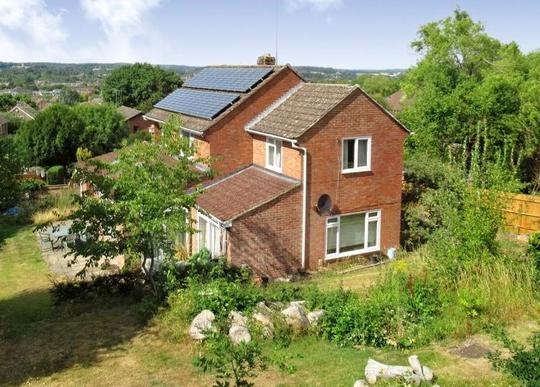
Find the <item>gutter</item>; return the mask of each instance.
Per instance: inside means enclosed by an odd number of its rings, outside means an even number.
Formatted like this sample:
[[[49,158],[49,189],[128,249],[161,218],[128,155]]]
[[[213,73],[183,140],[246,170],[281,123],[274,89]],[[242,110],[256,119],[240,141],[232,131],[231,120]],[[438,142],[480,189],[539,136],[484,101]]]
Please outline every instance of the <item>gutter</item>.
[[[297,140],[289,140],[293,148],[303,151],[303,163],[302,178],[303,192],[302,215],[302,242],[301,265],[301,269],[304,270],[306,269],[306,240],[307,218],[307,157],[308,155],[306,147],[302,147],[297,144]]]

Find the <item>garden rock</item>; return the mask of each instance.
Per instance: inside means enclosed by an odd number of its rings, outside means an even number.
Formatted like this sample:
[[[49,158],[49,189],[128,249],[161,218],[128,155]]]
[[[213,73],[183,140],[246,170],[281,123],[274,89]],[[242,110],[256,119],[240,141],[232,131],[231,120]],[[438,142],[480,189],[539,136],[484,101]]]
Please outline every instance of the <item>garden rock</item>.
[[[215,319],[214,313],[209,310],[203,310],[194,318],[190,326],[189,333],[192,338],[196,340],[202,340],[206,338],[205,333],[213,329],[213,325],[212,324]]]
[[[235,311],[231,311],[229,315],[229,320],[231,321],[231,325],[237,325],[245,327],[247,327],[247,318],[239,312]]]
[[[431,382],[434,377],[433,371],[429,367],[423,366],[420,363],[417,356],[410,356],[408,359],[410,366],[388,365],[369,359],[365,368],[365,375],[367,382],[371,385],[376,383],[378,378],[385,379],[402,379],[409,383],[419,385],[424,381]]]
[[[256,310],[257,308],[257,311],[265,315],[270,316],[271,316],[273,312],[272,311],[265,303],[261,301],[262,302],[257,303]]]
[[[369,385],[363,380],[358,380],[354,383],[353,387],[368,387]]]
[[[262,326],[262,333],[264,337],[269,338],[273,338],[275,330],[275,328],[270,316],[259,312],[257,312],[252,315],[252,318]]]
[[[283,314],[288,325],[294,329],[301,330],[308,328],[310,324],[308,319],[306,315],[306,311],[302,303],[295,302],[291,302],[288,308],[284,309],[281,313]]]
[[[323,316],[325,312],[324,310],[317,310],[310,312],[307,314],[307,318],[309,322],[312,326],[315,325],[317,325],[319,321]]]
[[[229,335],[230,339],[233,344],[247,343],[251,341],[251,336],[246,326],[235,324],[233,323],[230,328],[229,331]]]

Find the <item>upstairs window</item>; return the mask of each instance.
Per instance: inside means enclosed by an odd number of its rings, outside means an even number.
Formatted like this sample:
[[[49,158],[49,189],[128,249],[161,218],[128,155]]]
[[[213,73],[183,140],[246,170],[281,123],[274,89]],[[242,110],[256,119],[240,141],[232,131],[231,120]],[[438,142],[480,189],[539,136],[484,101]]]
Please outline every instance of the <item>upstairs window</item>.
[[[266,144],[266,167],[275,171],[280,172],[282,171],[282,141],[273,138],[267,137]]]
[[[344,139],[342,142],[342,173],[350,173],[367,171],[371,170],[371,137],[361,137],[359,138],[354,138]]]

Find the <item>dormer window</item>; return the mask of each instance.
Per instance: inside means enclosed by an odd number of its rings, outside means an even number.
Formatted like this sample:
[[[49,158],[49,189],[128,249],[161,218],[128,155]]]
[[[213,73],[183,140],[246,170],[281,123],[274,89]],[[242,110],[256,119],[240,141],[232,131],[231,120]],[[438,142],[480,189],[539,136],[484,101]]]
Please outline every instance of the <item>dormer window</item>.
[[[357,138],[351,138],[343,139],[342,144],[342,173],[350,173],[370,171],[371,169],[371,137],[359,137]]]
[[[267,137],[266,142],[266,167],[273,170],[281,173],[282,169],[282,141],[280,140],[269,137]]]

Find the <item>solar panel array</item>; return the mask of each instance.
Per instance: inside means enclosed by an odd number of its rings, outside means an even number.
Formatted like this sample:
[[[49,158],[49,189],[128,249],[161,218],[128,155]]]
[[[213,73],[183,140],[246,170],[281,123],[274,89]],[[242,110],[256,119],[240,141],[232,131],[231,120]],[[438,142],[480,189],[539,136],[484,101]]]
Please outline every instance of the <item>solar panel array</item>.
[[[206,68],[202,70],[192,78],[185,82],[184,86],[189,87],[205,89],[240,92],[246,92],[274,70],[270,67],[239,67],[235,68],[222,67],[218,68]]]
[[[181,88],[176,90],[157,103],[155,107],[166,110],[207,119],[212,119],[239,98],[239,94],[197,90]]]

